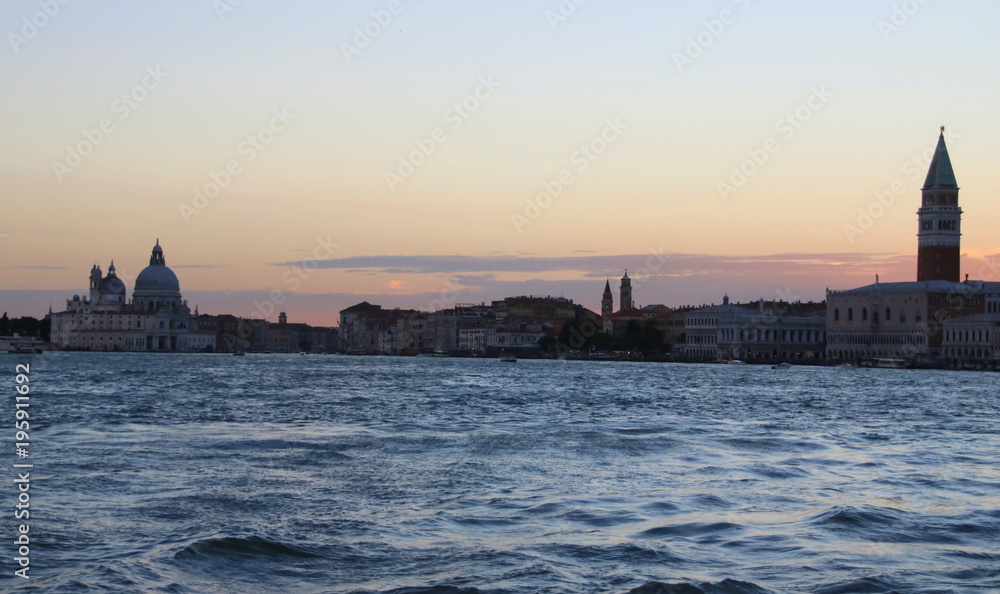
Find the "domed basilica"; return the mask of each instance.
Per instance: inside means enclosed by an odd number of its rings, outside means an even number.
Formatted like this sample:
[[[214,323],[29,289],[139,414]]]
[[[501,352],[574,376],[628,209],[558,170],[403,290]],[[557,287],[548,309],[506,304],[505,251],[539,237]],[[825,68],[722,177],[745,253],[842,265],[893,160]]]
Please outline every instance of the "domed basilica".
[[[136,276],[131,303],[126,301],[126,284],[117,275],[113,260],[105,277],[96,263],[91,270],[89,299],[76,295],[67,301],[66,311],[52,314],[52,342],[61,348],[77,350],[126,351],[214,351],[216,333],[199,331],[197,324],[198,312],[193,314],[181,295],[178,278],[166,264],[163,251],[157,240],[149,260],[149,265]]]

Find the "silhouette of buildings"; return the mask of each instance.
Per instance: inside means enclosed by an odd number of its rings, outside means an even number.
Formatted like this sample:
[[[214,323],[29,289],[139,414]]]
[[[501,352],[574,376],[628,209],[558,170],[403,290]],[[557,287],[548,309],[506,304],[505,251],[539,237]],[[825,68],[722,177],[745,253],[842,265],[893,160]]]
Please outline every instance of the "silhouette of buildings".
[[[101,269],[95,264],[91,270],[89,280],[90,291],[88,299],[76,295],[66,302],[66,311],[52,314],[51,342],[59,348],[70,349],[112,351],[205,351],[214,349],[215,337],[213,333],[199,330],[197,311],[193,314],[182,298],[177,277],[166,264],[162,249],[157,242],[152,251],[148,266],[136,277],[132,301],[126,302],[126,285],[117,275],[114,263],[110,265],[106,276],[102,276]]]

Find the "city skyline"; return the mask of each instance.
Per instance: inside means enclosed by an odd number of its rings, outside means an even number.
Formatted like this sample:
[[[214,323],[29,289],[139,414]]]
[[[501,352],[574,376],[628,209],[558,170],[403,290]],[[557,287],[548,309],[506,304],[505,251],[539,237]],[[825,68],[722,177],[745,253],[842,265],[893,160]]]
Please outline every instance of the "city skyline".
[[[134,278],[156,236],[162,240],[189,302],[207,313],[253,314],[277,290],[287,299],[275,306],[297,321],[335,326],[337,311],[365,299],[388,307],[425,308],[444,291],[464,303],[528,294],[564,296],[598,312],[605,278],[646,267],[653,276],[636,275],[636,304],[696,305],[719,302],[727,289],[733,300],[781,299],[823,300],[825,289],[913,279],[920,188],[942,123],[963,195],[962,273],[975,277],[1000,249],[990,224],[1000,212],[991,195],[991,140],[1000,129],[991,101],[999,87],[989,20],[1000,8],[980,1],[958,7],[916,2],[849,2],[827,6],[766,5],[740,0],[695,7],[672,3],[525,2],[501,6],[370,2],[341,6],[277,6],[260,3],[183,3],[151,7],[18,2],[0,8],[9,46],[0,59],[17,92],[5,95],[4,205],[18,216],[0,226],[0,299],[9,314],[38,316],[84,288],[89,267],[115,262],[122,279]]]

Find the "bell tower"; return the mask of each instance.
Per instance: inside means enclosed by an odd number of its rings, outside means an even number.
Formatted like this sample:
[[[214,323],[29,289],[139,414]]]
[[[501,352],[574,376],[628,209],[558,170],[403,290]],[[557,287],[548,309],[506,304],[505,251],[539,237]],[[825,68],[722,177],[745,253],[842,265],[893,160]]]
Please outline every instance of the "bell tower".
[[[603,317],[607,317],[613,313],[613,296],[609,280],[607,280],[603,295],[602,301],[601,312]]]
[[[919,222],[918,241],[918,262],[917,281],[943,280],[953,282],[960,282],[960,244],[962,211],[958,204],[959,190],[944,138],[943,127],[922,191],[922,204],[917,213]]]
[[[624,275],[621,279],[620,294],[620,310],[623,311],[633,309],[632,292],[631,279],[628,277],[627,268]]]

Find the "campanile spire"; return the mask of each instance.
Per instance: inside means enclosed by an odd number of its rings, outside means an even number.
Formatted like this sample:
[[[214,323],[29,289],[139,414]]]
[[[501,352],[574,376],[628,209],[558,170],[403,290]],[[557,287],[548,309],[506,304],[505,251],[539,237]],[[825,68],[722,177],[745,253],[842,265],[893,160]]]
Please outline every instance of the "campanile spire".
[[[917,281],[945,280],[952,282],[960,282],[960,244],[962,211],[958,204],[959,189],[946,145],[943,125],[922,191],[922,204],[917,213],[919,222],[918,241],[918,262]]]

